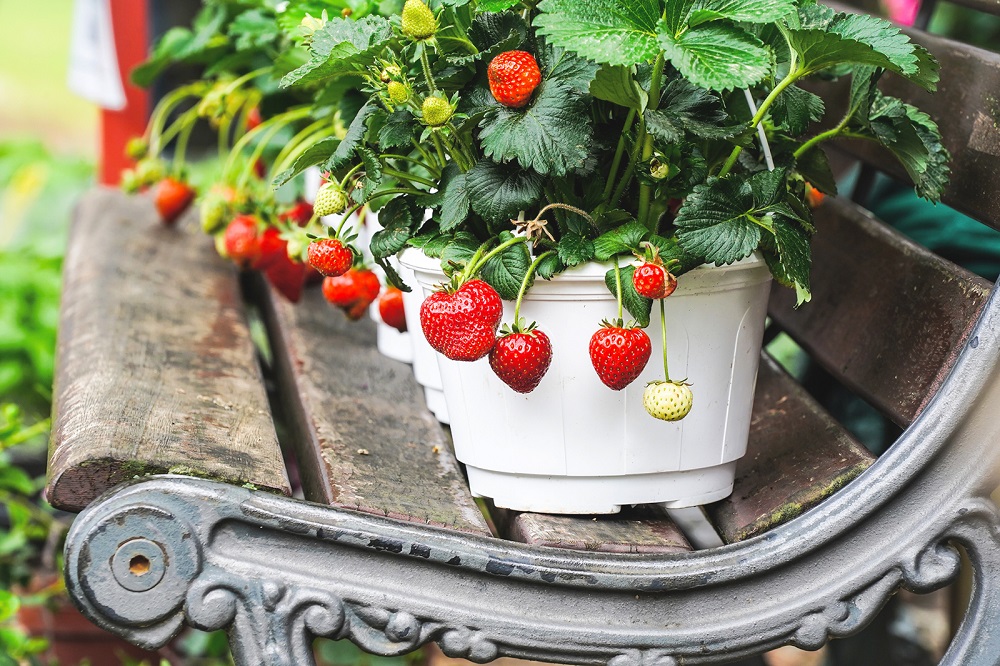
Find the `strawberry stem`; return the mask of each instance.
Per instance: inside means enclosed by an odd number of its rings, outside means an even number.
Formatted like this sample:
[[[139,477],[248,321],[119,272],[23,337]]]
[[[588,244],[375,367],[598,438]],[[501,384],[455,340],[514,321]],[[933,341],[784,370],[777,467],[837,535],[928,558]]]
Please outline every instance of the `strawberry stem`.
[[[617,301],[617,318],[620,322],[623,318],[623,301],[622,286],[620,266],[619,267],[617,255],[613,260],[615,272],[616,293]]]
[[[467,281],[477,274],[486,263],[495,256],[516,244],[521,243],[527,243],[528,238],[519,236],[505,241],[495,248],[482,256],[486,243],[480,248],[470,261],[466,271],[463,272],[461,282],[463,283]]]
[[[613,192],[616,177],[625,151],[626,139],[636,116],[636,109],[632,108],[629,112],[624,123],[616,150],[606,183],[603,196],[605,201],[609,200]]]
[[[665,380],[669,382],[670,378],[668,367],[667,348],[667,337],[665,311],[665,299],[659,299],[662,341],[663,363]]]
[[[421,45],[420,50],[421,51],[420,56],[423,73],[429,89],[432,94],[438,90],[432,74],[428,56],[427,55],[427,49],[426,45]]]
[[[514,326],[516,332],[520,332],[520,307],[529,285],[540,263],[546,258],[557,253],[553,249],[539,255],[532,263],[529,267],[523,279],[515,305],[514,318]]]

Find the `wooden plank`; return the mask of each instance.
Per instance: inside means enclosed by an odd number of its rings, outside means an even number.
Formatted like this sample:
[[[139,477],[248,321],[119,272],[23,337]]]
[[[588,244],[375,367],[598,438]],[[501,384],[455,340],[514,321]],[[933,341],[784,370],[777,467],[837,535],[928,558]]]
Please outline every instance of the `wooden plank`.
[[[273,345],[279,392],[291,421],[306,499],[359,511],[480,534],[489,534],[486,522],[470,494],[443,430],[427,409],[409,366],[381,356],[375,347],[374,325],[368,318],[353,323],[324,300],[319,289],[308,289],[299,305],[291,305],[259,281],[256,293]]]
[[[907,426],[926,405],[953,366],[993,285],[902,237],[855,204],[831,198],[815,212],[818,232],[813,240],[813,301],[795,310],[793,292],[777,286],[772,293],[770,312],[774,320],[835,377],[901,426]]]
[[[47,497],[55,507],[78,512],[105,490],[137,475],[174,472],[291,493],[254,350],[247,327],[235,269],[217,256],[210,241],[198,230],[192,215],[178,228],[163,227],[148,197],[128,197],[112,190],[94,190],[78,206],[65,264]]]
[[[651,506],[623,507],[621,514],[594,516],[561,516],[510,511],[490,506],[490,511],[502,535],[508,539],[535,546],[614,553],[655,554],[666,554],[692,551],[692,547],[678,527],[661,511]]]
[[[1000,85],[1000,54],[995,53],[915,30],[907,30],[914,40],[926,47],[941,62],[941,79],[936,93],[929,93],[897,76],[887,74],[879,84],[884,92],[917,106],[938,122],[944,145],[951,154],[951,179],[943,197],[944,202],[996,229],[1000,229],[1000,198],[988,194],[1000,190]],[[835,143],[841,148],[904,181],[909,179],[896,159],[874,142],[856,140]],[[835,103],[831,105],[830,118],[840,118],[835,109],[844,107]],[[841,97],[847,94],[845,85],[836,92]],[[830,85],[815,90],[831,91]]]
[[[768,356],[764,353],[758,377],[747,455],[739,461],[733,495],[706,508],[718,532],[727,543],[741,541],[763,533],[800,515],[848,483],[874,462],[874,457],[856,441]]]

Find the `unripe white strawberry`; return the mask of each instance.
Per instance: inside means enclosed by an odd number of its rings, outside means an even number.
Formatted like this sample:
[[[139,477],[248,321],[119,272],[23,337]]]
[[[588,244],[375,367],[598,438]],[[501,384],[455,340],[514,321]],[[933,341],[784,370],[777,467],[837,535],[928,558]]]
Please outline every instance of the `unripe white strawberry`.
[[[332,182],[327,182],[321,186],[317,192],[314,204],[314,212],[317,217],[324,217],[330,215],[343,213],[346,209],[348,205],[348,199],[346,193],[340,188],[339,184]]]
[[[683,419],[691,410],[693,403],[693,394],[689,386],[682,382],[659,381],[649,383],[643,391],[643,405],[647,412],[655,418],[667,421],[677,421]]]

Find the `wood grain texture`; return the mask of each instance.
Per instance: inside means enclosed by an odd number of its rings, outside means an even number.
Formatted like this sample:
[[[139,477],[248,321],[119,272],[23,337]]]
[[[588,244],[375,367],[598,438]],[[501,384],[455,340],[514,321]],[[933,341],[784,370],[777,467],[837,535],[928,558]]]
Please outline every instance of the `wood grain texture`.
[[[800,515],[848,483],[875,462],[874,457],[852,437],[768,356],[764,353],[758,377],[747,455],[738,462],[734,493],[728,498],[706,507],[713,524],[726,543],[741,541],[763,533]]]
[[[951,178],[943,197],[945,203],[995,228],[1000,230],[1000,197],[990,195],[1000,189],[1000,87],[1000,54],[912,29],[905,31],[935,56],[941,64],[941,79],[936,93],[929,93],[897,76],[885,75],[880,83],[882,91],[917,106],[938,123],[944,144],[951,154]],[[897,160],[887,151],[870,141],[837,141],[835,145],[904,181],[910,180]],[[824,95],[830,109],[829,117],[833,123],[841,117],[840,109],[846,108],[847,81],[838,86],[817,86],[813,91]],[[997,6],[995,2],[983,3]]]
[[[308,289],[296,307],[258,281],[255,291],[273,343],[279,393],[290,418],[306,499],[348,509],[480,534],[490,534],[486,522],[471,496],[443,429],[428,411],[410,367],[382,356],[376,349],[374,324],[368,319],[350,323],[340,311],[326,302],[318,289]]]
[[[219,258],[190,215],[178,228],[163,227],[148,197],[129,197],[112,190],[94,190],[78,205],[65,264],[47,498],[57,508],[78,512],[109,487],[138,475],[174,472],[289,493],[289,487],[256,357],[247,327],[235,269]]]
[[[813,239],[813,301],[796,310],[792,290],[776,287],[772,292],[769,309],[773,319],[834,376],[901,426],[907,426],[931,399],[951,369],[991,291],[992,284],[935,255],[893,231],[856,204],[830,198],[814,213],[818,232]]]
[[[568,549],[615,553],[650,554],[666,554],[692,551],[692,547],[678,527],[661,511],[652,506],[624,507],[620,514],[595,516],[562,516],[517,512],[497,508],[491,505],[490,511],[503,537],[530,545]]]

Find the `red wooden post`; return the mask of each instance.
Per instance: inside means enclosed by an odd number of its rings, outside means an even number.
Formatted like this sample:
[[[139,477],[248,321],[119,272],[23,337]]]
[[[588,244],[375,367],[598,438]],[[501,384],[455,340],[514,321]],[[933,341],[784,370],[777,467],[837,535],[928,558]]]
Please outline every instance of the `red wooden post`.
[[[125,93],[126,106],[118,111],[103,109],[101,115],[100,179],[103,184],[118,185],[121,171],[134,163],[123,154],[128,140],[143,133],[150,113],[150,95],[148,91],[132,84],[129,79],[129,73],[137,65],[146,59],[149,43],[148,4],[146,0],[110,0],[115,48]]]

